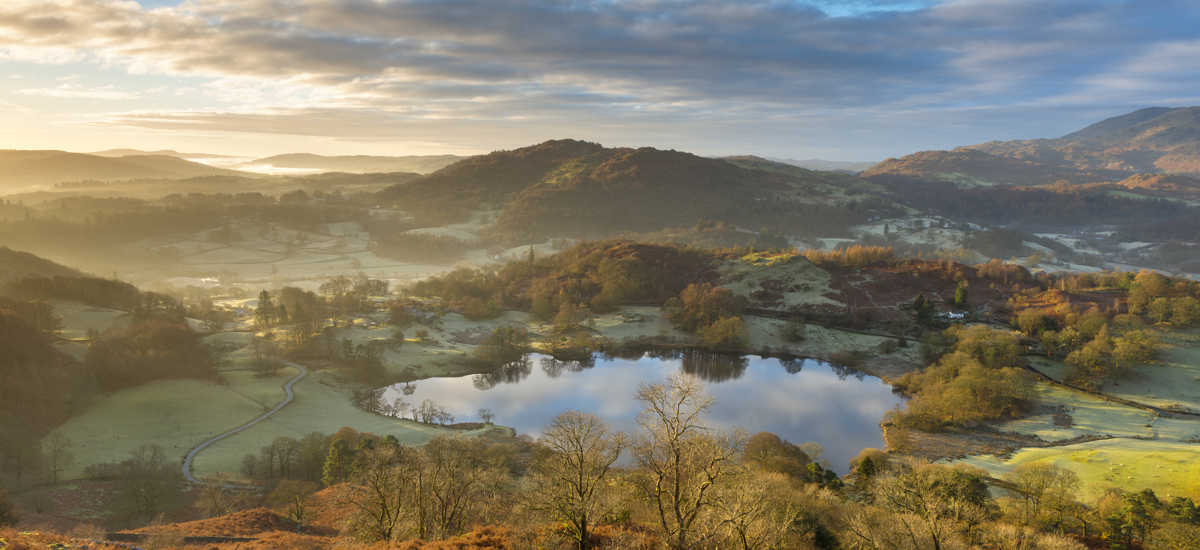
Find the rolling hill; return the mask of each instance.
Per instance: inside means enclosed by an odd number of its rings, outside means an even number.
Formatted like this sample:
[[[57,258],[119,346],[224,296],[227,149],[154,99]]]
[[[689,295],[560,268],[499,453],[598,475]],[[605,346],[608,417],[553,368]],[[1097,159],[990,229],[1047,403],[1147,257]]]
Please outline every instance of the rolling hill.
[[[74,277],[82,277],[87,275],[77,270],[40,257],[27,252],[17,251],[4,246],[0,246],[0,281],[9,281],[24,277],[53,277],[57,276]]]
[[[0,151],[0,190],[43,187],[66,181],[95,180],[122,180],[147,178],[162,179],[179,179],[207,175],[234,175],[254,177],[256,175],[213,167],[166,155],[139,155],[114,158],[52,150],[40,151],[15,151]]]
[[[701,157],[687,153],[646,148],[606,148],[598,144],[573,140],[558,140],[510,151],[500,151],[467,159],[433,173],[380,192],[380,200],[406,210],[421,211],[442,219],[464,216],[468,210],[501,209],[493,231],[503,241],[512,243],[541,241],[546,235],[594,238],[630,232],[644,232],[695,225],[698,220],[718,220],[757,229],[766,226],[795,235],[815,231],[822,226],[835,233],[842,224],[868,215],[867,201],[884,209],[890,202],[865,192],[879,188],[845,174],[815,172],[751,157],[731,161]]]

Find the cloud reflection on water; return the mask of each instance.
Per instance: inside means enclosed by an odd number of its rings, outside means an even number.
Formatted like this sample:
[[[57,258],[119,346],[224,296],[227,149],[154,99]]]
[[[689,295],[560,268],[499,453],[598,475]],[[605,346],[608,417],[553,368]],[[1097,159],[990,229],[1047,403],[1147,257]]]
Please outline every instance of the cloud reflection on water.
[[[885,412],[902,401],[880,379],[813,360],[790,361],[688,352],[659,353],[663,358],[594,360],[593,366],[533,354],[525,361],[508,364],[492,373],[454,378],[439,378],[417,381],[412,395],[403,395],[399,389],[390,389],[383,398],[388,402],[401,396],[413,406],[428,398],[462,421],[471,421],[480,407],[493,410],[497,422],[536,437],[541,427],[558,412],[569,409],[593,412],[608,420],[617,429],[635,431],[638,405],[630,396],[640,382],[663,381],[670,373],[681,370],[701,377],[717,402],[707,419],[715,427],[741,426],[750,432],[771,431],[796,444],[814,440],[826,447],[826,456],[836,471],[845,472],[848,460],[865,447],[883,447],[879,423]]]

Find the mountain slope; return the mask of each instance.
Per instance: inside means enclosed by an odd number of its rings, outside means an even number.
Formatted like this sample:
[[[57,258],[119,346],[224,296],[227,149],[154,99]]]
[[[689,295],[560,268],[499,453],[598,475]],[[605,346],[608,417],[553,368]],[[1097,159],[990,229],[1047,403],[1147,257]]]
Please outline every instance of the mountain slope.
[[[1158,107],[1150,107],[1101,121],[1088,126],[1081,130],[1063,136],[1059,139],[1071,141],[1085,141],[1098,140],[1111,133],[1152,120],[1173,111],[1179,110],[1178,108]]]
[[[239,158],[227,155],[206,154],[200,153],[182,153],[172,150],[145,151],[133,149],[113,149],[89,153],[96,156],[117,158],[128,156],[157,155],[175,157],[185,159],[233,158]]]
[[[989,154],[983,151],[967,148],[960,148],[953,151],[923,151],[897,159],[891,157],[859,175],[864,179],[896,190],[894,186],[912,182],[947,182],[959,187],[971,187],[1001,185],[1046,185],[1061,181],[1072,183],[1089,183],[1118,181],[1127,177],[1128,173],[1110,170],[1083,170],[1022,158],[1011,158]]]
[[[1000,142],[995,141],[974,145],[969,148],[1004,157],[1038,161],[1089,170],[1096,169],[1110,169],[1134,172],[1167,172],[1200,175],[1200,107],[1173,108],[1153,107],[1105,120],[1056,139],[1019,140]]]

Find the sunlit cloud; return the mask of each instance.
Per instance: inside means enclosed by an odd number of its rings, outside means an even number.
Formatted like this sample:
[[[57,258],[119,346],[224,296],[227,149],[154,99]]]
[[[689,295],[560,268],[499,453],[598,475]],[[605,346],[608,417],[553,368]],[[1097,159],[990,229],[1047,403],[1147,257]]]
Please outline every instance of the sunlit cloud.
[[[131,99],[142,94],[177,98],[166,110],[92,113],[78,122],[159,129],[182,125],[233,133],[308,135],[341,139],[384,139],[429,130],[435,120],[453,131],[506,132],[521,139],[575,135],[589,122],[638,136],[663,136],[661,125],[676,125],[681,142],[695,141],[697,127],[713,128],[726,140],[780,145],[776,124],[808,122],[808,137],[792,137],[793,145],[863,142],[844,137],[876,122],[878,131],[929,129],[950,139],[970,122],[981,137],[1012,132],[1021,118],[1070,131],[1095,111],[1094,103],[1060,111],[1053,119],[1020,114],[1030,105],[1063,104],[1062,98],[1103,98],[1107,108],[1139,108],[1152,99],[1192,97],[1185,90],[1200,88],[1194,27],[1200,20],[1200,6],[1185,1],[1017,0],[763,2],[756,0],[534,0],[519,2],[496,0],[190,0],[185,2],[96,0],[8,0],[0,4],[0,61],[116,69],[128,74],[188,79],[176,87],[131,88],[28,86],[17,94],[46,90],[45,98]],[[364,131],[369,120],[396,127]]]
[[[138,98],[138,94],[121,91],[112,86],[89,87],[75,84],[63,84],[55,87],[24,89],[18,90],[14,93],[26,95],[62,98],[84,98],[118,100],[129,100]]]

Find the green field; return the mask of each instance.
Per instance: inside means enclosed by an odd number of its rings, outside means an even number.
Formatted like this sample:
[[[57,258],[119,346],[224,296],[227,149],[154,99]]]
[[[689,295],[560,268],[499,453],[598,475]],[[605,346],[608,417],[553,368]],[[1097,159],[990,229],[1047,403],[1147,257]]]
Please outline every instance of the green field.
[[[1186,440],[1200,436],[1200,420],[1185,417],[1167,418],[1145,410],[1105,400],[1089,395],[1039,383],[1037,387],[1039,410],[1033,414],[1017,420],[1004,423],[1000,429],[1038,436],[1047,441],[1057,441],[1082,436],[1142,437],[1172,441]],[[1044,407],[1064,407],[1071,418],[1072,427],[1055,426],[1050,412]]]
[[[1200,445],[1187,442],[1200,440],[1200,419],[1186,416],[1162,416],[1150,411],[1105,400],[1086,394],[1044,384],[1038,384],[1039,413],[1002,424],[1001,429],[1037,436],[1046,441],[1060,441],[1080,436],[1113,437],[1100,440],[1057,447],[1021,449],[1005,460],[990,456],[976,456],[957,461],[981,467],[998,476],[1021,464],[1043,461],[1074,470],[1085,485],[1097,483],[1127,490],[1153,489],[1159,496],[1188,496],[1200,499]],[[1158,361],[1136,367],[1130,377],[1103,385],[1103,392],[1126,399],[1160,406],[1181,405],[1194,411],[1200,408],[1200,354],[1196,346],[1196,329],[1166,331],[1162,336],[1167,345]],[[1034,359],[1033,365],[1044,373],[1060,380],[1068,374],[1070,366],[1057,361]],[[1051,407],[1070,415],[1071,427],[1055,426]]]
[[[1153,362],[1136,365],[1126,377],[1116,380],[1102,381],[1097,388],[1104,393],[1135,402],[1163,408],[1177,407],[1195,412],[1200,412],[1200,347],[1197,343],[1200,338],[1200,331],[1194,328],[1180,329],[1166,327],[1158,334],[1165,344],[1158,358]],[[1031,361],[1031,365],[1043,373],[1057,380],[1065,380],[1072,367],[1060,361],[1038,358]]]
[[[1019,450],[1009,461],[999,460],[992,456],[970,457],[956,462],[983,468],[994,476],[1000,476],[1019,465],[1035,462],[1046,462],[1074,471],[1081,479],[1081,489],[1085,489],[1090,483],[1098,482],[1129,491],[1151,488],[1160,497],[1180,496],[1200,498],[1200,446],[1177,442],[1112,439],[1051,448],[1034,448]]]
[[[58,300],[53,302],[55,313],[61,317],[63,322],[63,329],[59,334],[62,338],[74,340],[82,340],[87,339],[87,329],[95,329],[101,333],[110,328],[116,329],[126,326],[133,317],[127,312],[92,306],[74,301]]]
[[[84,467],[90,464],[123,460],[140,445],[156,443],[180,459],[195,445],[259,417],[284,399],[283,385],[299,372],[289,366],[273,376],[259,377],[252,371],[251,352],[248,346],[233,353],[233,363],[220,372],[221,382],[190,380],[160,380],[95,398],[78,414],[53,432],[64,434],[74,442],[76,461],[64,474],[67,479],[80,477]],[[296,400],[267,421],[207,449],[197,457],[196,472],[235,471],[242,456],[257,450],[278,435],[302,435],[315,430],[331,433],[344,426],[382,434],[392,433],[405,442],[419,443],[444,429],[382,417],[356,409],[351,405],[351,389],[326,373],[314,373],[295,385]],[[226,342],[245,343],[248,335],[244,333],[223,333],[209,338]]]
[[[225,373],[228,383],[224,385],[206,381],[186,380],[163,380],[116,392],[108,396],[95,398],[85,409],[53,432],[67,435],[74,443],[77,462],[64,473],[67,479],[79,477],[84,467],[90,464],[124,460],[133,449],[145,444],[159,443],[171,456],[182,458],[192,446],[259,416],[283,398],[282,383],[296,374],[295,369],[287,369],[277,376],[268,378],[255,378],[251,372]]]
[[[487,430],[455,432],[439,426],[386,417],[358,409],[352,406],[349,391],[333,376],[328,373],[319,372],[311,374],[293,387],[296,393],[295,401],[264,422],[212,445],[196,456],[193,473],[198,477],[219,471],[237,472],[242,456],[256,452],[279,436],[300,437],[313,431],[330,434],[345,426],[381,435],[393,434],[404,444],[420,444],[439,434],[458,433],[465,435],[477,435]]]

